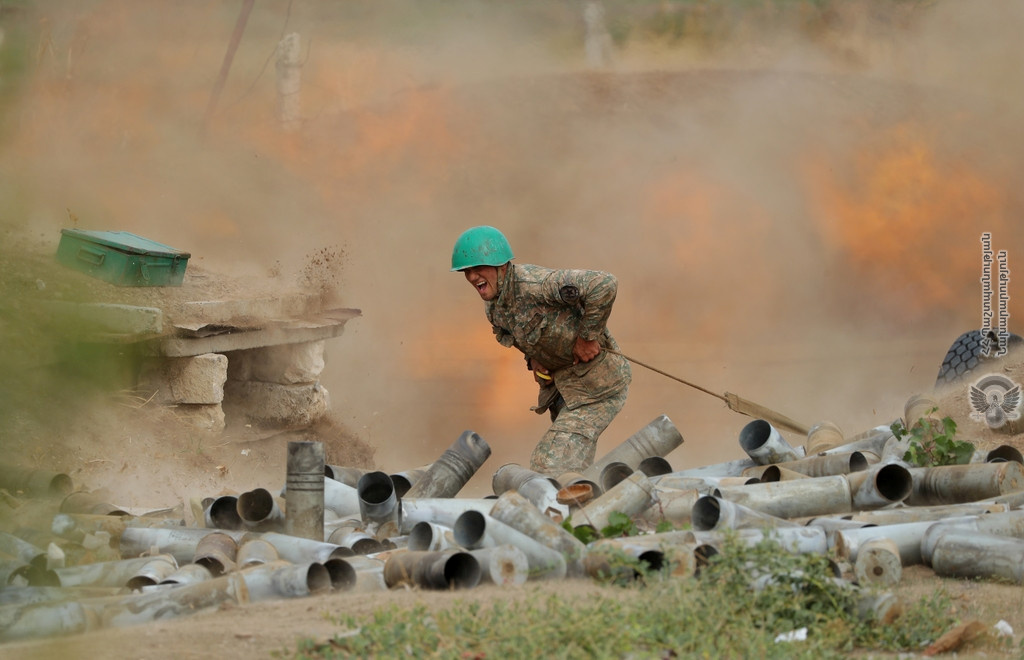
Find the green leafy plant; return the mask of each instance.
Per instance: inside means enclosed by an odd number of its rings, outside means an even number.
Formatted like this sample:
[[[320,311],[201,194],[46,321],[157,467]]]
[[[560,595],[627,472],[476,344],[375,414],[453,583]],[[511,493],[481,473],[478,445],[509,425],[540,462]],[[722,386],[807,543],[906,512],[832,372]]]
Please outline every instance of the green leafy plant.
[[[621,512],[611,512],[608,517],[608,524],[601,529],[601,536],[605,538],[609,538],[629,536],[635,536],[640,533],[634,521],[627,515]]]
[[[667,520],[663,520],[658,522],[655,529],[655,533],[664,533],[674,531],[676,528],[672,523]]]
[[[638,535],[640,531],[635,522],[625,513],[615,511],[610,513],[608,517],[608,524],[599,530],[595,530],[593,526],[587,524],[573,525],[571,516],[562,522],[562,527],[583,543],[588,544],[602,538],[612,538]]]
[[[573,526],[571,516],[562,522],[562,527],[571,534],[578,540],[585,544],[588,544],[599,539],[601,535],[588,525]]]
[[[898,441],[909,436],[909,445],[902,459],[910,464],[925,467],[964,464],[969,463],[975,450],[974,444],[955,439],[957,425],[948,415],[940,420],[927,417],[920,418],[908,430],[900,419],[895,422],[889,427]],[[938,408],[932,408],[927,414],[936,412]]]

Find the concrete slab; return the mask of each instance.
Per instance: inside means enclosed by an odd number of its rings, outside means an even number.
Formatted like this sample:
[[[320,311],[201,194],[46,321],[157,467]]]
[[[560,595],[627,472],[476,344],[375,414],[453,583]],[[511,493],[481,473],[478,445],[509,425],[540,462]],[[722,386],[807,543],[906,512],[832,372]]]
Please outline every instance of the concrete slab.
[[[321,313],[321,301],[318,295],[310,293],[293,293],[286,296],[264,297],[249,299],[208,300],[185,302],[174,305],[168,313],[169,323],[180,327],[201,327],[208,324],[220,324],[247,319],[271,319],[302,318]]]
[[[277,320],[267,319],[259,321],[248,327],[237,327],[223,324],[223,320],[198,328],[188,328],[174,327],[178,336],[159,339],[149,342],[149,347],[155,355],[174,357],[194,356],[206,353],[222,353],[253,348],[323,340],[343,335],[345,323],[361,315],[359,309],[343,308],[334,310],[323,311],[312,317],[303,319],[294,318]]]

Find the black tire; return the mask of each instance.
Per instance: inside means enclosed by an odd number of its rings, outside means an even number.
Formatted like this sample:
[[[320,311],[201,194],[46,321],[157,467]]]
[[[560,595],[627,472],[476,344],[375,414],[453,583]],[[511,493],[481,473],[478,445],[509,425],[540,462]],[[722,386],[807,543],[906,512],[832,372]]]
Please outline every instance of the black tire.
[[[989,331],[991,347],[990,355],[986,356],[982,354],[983,344],[983,336],[979,330],[973,330],[964,333],[957,338],[950,347],[940,368],[935,387],[957,383],[963,380],[981,365],[993,366],[1000,359],[995,357],[995,353],[998,347],[997,338],[994,332]],[[1009,334],[1008,348],[1012,349],[1024,344],[1024,338],[1015,334]]]

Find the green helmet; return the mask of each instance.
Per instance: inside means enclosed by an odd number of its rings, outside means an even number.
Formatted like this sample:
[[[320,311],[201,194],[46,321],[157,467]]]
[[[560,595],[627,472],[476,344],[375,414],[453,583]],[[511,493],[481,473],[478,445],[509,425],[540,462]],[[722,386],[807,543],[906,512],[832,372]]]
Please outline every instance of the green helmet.
[[[498,267],[508,262],[515,257],[506,238],[498,229],[488,226],[478,226],[469,229],[462,233],[456,241],[453,249],[451,265],[451,271],[458,271],[477,266],[485,265]]]

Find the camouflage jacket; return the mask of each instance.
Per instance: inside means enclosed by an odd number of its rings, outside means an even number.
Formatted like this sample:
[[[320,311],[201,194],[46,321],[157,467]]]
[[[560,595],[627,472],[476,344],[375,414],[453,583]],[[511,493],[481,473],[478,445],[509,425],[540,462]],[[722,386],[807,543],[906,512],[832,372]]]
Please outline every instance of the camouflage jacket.
[[[516,347],[525,355],[549,370],[569,409],[598,401],[618,393],[631,382],[630,366],[623,357],[603,351],[590,362],[574,364],[573,347],[577,338],[599,341],[601,347],[618,350],[618,346],[606,326],[617,292],[617,281],[613,275],[604,272],[585,270],[556,270],[528,264],[510,264],[496,299],[485,303],[485,312],[499,343],[507,347]]]

